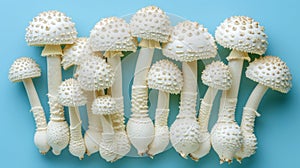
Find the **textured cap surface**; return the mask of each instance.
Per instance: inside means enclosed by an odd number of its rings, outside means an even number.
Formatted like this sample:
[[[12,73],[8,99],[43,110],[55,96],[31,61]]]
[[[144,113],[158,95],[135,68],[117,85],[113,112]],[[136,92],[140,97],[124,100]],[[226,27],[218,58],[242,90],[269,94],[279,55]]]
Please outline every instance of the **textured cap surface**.
[[[77,80],[70,78],[72,79],[68,79],[61,83],[61,84],[58,91],[59,92],[58,96],[58,100],[63,106],[67,106],[72,107],[85,105],[87,101],[85,94],[81,88]]]
[[[90,90],[90,91],[108,88],[111,87],[114,81],[115,77],[115,75],[111,65],[107,64],[105,60],[99,57],[93,57],[88,57],[81,63],[80,68],[78,74],[78,80],[81,86],[84,90]]]
[[[220,25],[217,29],[215,33],[215,37],[217,42],[224,47],[227,48],[233,49],[244,52],[257,54],[261,55],[264,54],[267,48],[268,43],[267,42],[267,37],[265,33],[264,32],[264,27],[259,25],[259,23],[255,21],[251,18],[244,16],[233,16],[229,18],[228,18],[222,23]]]
[[[260,57],[259,59],[255,59],[254,61],[250,63],[246,71],[246,77],[250,78],[252,80],[268,87],[274,90],[276,90],[280,92],[286,93],[291,89],[292,85],[292,77],[290,71],[285,62],[282,61],[279,57],[273,56],[266,56],[264,57]]]
[[[41,76],[41,71],[38,64],[32,59],[30,58],[25,57],[21,57],[14,61],[9,70],[9,80],[13,82],[18,82],[23,80],[24,79],[33,78]]]
[[[116,101],[110,96],[106,95],[105,96],[101,96],[95,99],[92,105],[92,110],[93,114],[100,115],[107,115],[114,114],[118,112],[116,105]]]
[[[75,24],[71,21],[71,18],[67,17],[64,13],[57,11],[47,11],[41,13],[37,16],[33,18],[26,30],[26,33],[25,38],[28,45],[35,46],[52,45],[71,44],[75,41],[77,34],[77,32],[75,28]]]
[[[90,43],[93,51],[136,51],[136,49],[137,39],[131,36],[130,31],[129,24],[123,19],[115,17],[111,17],[109,18],[105,18],[99,21],[94,27],[91,31],[90,36]]]
[[[217,54],[217,49],[214,38],[212,36],[204,27],[196,22],[186,21],[180,23],[175,26],[172,33],[170,37],[170,42],[164,45],[162,50],[164,55],[172,59],[184,62],[189,62],[201,59],[206,59],[215,57]]]
[[[139,37],[145,39],[157,41],[162,42],[167,42],[172,29],[171,28],[171,24],[169,18],[164,11],[159,8],[155,6],[149,6],[144,8],[143,8],[136,12],[137,13],[132,16],[130,23],[130,28],[133,36],[135,37]]]
[[[232,82],[232,76],[230,71],[227,65],[220,61],[215,61],[217,62],[213,62],[210,64],[206,65],[205,69],[202,71],[202,75],[201,78],[204,84],[210,87],[221,90],[226,90],[230,89]]]
[[[151,69],[149,71],[147,79],[149,88],[156,89],[169,93],[176,94],[180,93],[181,90],[183,86],[183,77],[182,73],[178,67],[174,63],[170,61],[165,59],[166,60],[161,60],[152,65]]]

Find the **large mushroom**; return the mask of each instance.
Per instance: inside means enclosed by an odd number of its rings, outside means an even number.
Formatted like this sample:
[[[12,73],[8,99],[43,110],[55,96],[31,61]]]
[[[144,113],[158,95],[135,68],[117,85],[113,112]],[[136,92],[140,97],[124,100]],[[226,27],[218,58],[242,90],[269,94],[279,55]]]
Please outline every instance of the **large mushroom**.
[[[217,61],[215,61],[205,67],[205,69],[203,70],[201,78],[203,83],[208,86],[208,88],[200,104],[200,108],[199,113],[198,120],[200,127],[200,142],[202,142],[197,150],[190,154],[191,158],[197,161],[198,160],[208,154],[211,148],[211,145],[210,134],[208,130],[208,127],[210,115],[212,108],[214,100],[219,89],[220,90],[227,90],[231,87],[232,81],[232,79],[230,71],[227,65],[226,66],[223,62]]]
[[[167,120],[168,122],[169,108],[169,94],[179,94],[182,88],[183,84],[183,78],[181,70],[172,62],[168,60],[164,59],[159,61],[152,65],[149,71],[147,79],[148,87],[152,89],[156,89],[159,90],[155,115],[155,135],[154,139],[150,145],[147,154],[151,157],[164,151],[169,143],[169,130]]]
[[[183,79],[184,81],[183,88],[181,94],[180,111],[170,129],[170,139],[172,144],[176,151],[180,153],[182,157],[186,158],[187,155],[197,150],[200,144],[199,139],[200,126],[199,125],[196,118],[196,104],[198,88],[197,85],[197,60],[202,59],[207,59],[215,57],[217,54],[217,49],[214,38],[212,36],[204,27],[196,22],[185,21],[178,24],[174,27],[173,32],[170,38],[170,42],[163,46],[163,54],[168,57],[182,62]]]
[[[121,58],[123,55],[122,51],[131,51],[136,52],[136,47],[137,39],[131,36],[130,31],[129,24],[123,19],[115,17],[111,17],[102,19],[95,25],[90,34],[90,41],[91,47],[94,52],[104,52],[104,56],[107,57],[107,61],[112,67],[116,75],[115,77],[115,81],[111,88],[111,95],[114,99],[118,99],[120,104],[118,109],[120,114],[113,114],[112,121],[115,125],[113,127],[120,127],[115,129],[115,135],[120,137],[114,139],[121,142],[114,142],[120,145],[131,146],[125,130],[124,124],[124,109],[120,109],[124,107],[123,102],[120,101],[123,100],[122,87],[122,71]],[[130,150],[130,147],[128,148],[123,148],[128,151],[122,151],[116,159],[120,158],[127,154]],[[122,124],[118,126],[117,123]],[[127,142],[127,145],[124,144]],[[118,147],[121,149],[122,147]]]
[[[75,28],[75,24],[71,20],[71,18],[67,17],[64,13],[57,11],[47,11],[41,13],[32,20],[27,28],[25,38],[29,46],[45,46],[41,54],[41,55],[47,57],[48,88],[48,93],[50,109],[51,116],[48,125],[47,133],[48,135],[48,142],[51,147],[54,154],[59,155],[62,149],[63,149],[68,145],[69,137],[68,125],[65,120],[63,107],[59,104],[57,100],[58,92],[58,88],[61,83],[62,79],[61,68],[61,58],[62,52],[61,45],[74,43],[77,35],[77,32]]]
[[[240,163],[243,158],[249,157],[254,154],[256,149],[257,141],[256,137],[254,133],[254,126],[255,118],[261,115],[257,111],[259,105],[264,95],[269,88],[278,91],[282,93],[288,93],[292,86],[292,77],[289,69],[286,64],[279,57],[273,56],[264,56],[266,57],[261,57],[250,63],[246,71],[246,76],[250,79],[258,83],[254,89],[249,97],[247,102],[244,108],[243,113],[241,125],[241,130],[243,137],[243,141],[241,149],[234,155]]]
[[[267,37],[264,31],[264,27],[260,26],[258,22],[255,21],[251,18],[244,16],[234,16],[225,20],[217,29],[215,33],[216,41],[221,45],[226,48],[232,49],[231,53],[227,58],[229,68],[232,74],[232,87],[222,93],[218,121],[213,128],[211,133],[212,135],[212,146],[219,156],[220,160],[220,163],[227,162],[232,162],[233,157],[235,153],[239,150],[242,144],[242,137],[240,129],[235,120],[235,113],[239,88],[242,69],[244,60],[250,61],[250,56],[249,58],[248,53],[252,53],[261,55],[264,54],[267,48]]]
[[[141,38],[139,45],[141,47],[137,61],[135,69],[135,74],[132,87],[132,92],[131,107],[132,114],[127,124],[127,130],[128,136],[132,144],[137,150],[139,155],[143,155],[148,149],[148,146],[152,141],[154,137],[154,126],[152,121],[148,115],[148,90],[146,80],[147,76],[152,60],[155,48],[161,49],[160,42],[164,43],[168,42],[169,36],[171,32],[171,27],[169,18],[164,11],[159,8],[155,6],[148,6],[137,11],[131,18],[130,25],[132,36]]]
[[[78,107],[81,106],[85,105],[87,101],[87,99],[84,93],[79,84],[76,80],[71,78],[62,82],[59,88],[59,91],[58,100],[63,106],[67,106],[69,110],[70,126],[70,135],[69,150],[72,155],[77,156],[80,160],[83,159],[86,149],[84,141],[82,136],[82,132],[81,128],[82,124]]]
[[[93,57],[93,56],[98,57],[102,57],[102,53],[100,52],[93,52],[90,46],[90,44],[88,38],[82,37],[78,38],[77,38],[74,44],[69,44],[65,46],[63,50],[62,65],[64,69],[68,69],[70,67],[74,65],[76,65],[76,71],[74,75],[75,79],[78,75],[78,71],[83,60],[90,56]],[[98,115],[94,115],[91,110],[91,107],[95,97],[95,92],[93,91],[85,91],[85,92],[87,99],[86,107],[88,119],[88,128],[85,132],[84,139],[85,142],[87,155],[91,155],[99,150],[99,145],[101,137],[101,126],[100,119]]]
[[[33,60],[30,58],[25,57],[21,57],[14,61],[14,62],[11,66],[9,72],[9,80],[13,82],[18,82],[22,81],[25,87],[29,100],[31,107],[31,111],[33,114],[35,120],[36,126],[36,131],[34,137],[34,142],[36,146],[41,154],[46,154],[50,148],[48,144],[47,137],[47,124],[45,114],[34,85],[32,79],[33,78],[39,77],[41,75],[41,71],[38,64]]]

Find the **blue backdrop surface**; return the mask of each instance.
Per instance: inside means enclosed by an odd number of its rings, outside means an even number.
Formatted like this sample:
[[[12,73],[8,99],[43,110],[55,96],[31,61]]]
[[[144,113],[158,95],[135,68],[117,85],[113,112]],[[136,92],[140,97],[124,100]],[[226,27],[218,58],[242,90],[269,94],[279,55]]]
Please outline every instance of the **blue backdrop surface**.
[[[275,1],[267,0],[263,1],[259,0],[246,1],[240,0],[230,0],[226,1],[220,0],[179,0],[175,1],[167,0],[113,0],[109,1],[81,0],[76,1],[68,0],[61,1],[57,0],[43,1],[28,0],[24,1],[14,0],[6,1],[0,0],[0,16],[1,20],[0,33],[0,80],[0,101],[1,113],[0,163],[1,167],[44,167],[70,167],[74,168],[103,167],[146,167],[166,168],[171,167],[210,167],[263,168],[270,167],[274,168],[291,167],[297,167],[300,147],[300,104],[299,100],[300,94],[299,61],[299,45],[297,39],[300,39],[299,28],[300,2],[296,0]],[[45,59],[39,56],[42,48],[28,47],[24,39],[25,31],[29,21],[39,13],[48,10],[59,10],[71,17],[76,24],[79,36],[88,36],[91,29],[102,18],[112,16],[122,16],[134,13],[139,9],[149,5],[155,5],[170,13],[201,23],[213,34],[216,28],[224,19],[233,15],[247,15],[260,22],[265,28],[266,33],[269,37],[269,45],[266,55],[273,55],[280,56],[290,68],[293,78],[293,89],[286,95],[270,90],[264,97],[258,110],[262,115],[257,119],[255,131],[259,141],[257,153],[253,156],[244,160],[242,164],[235,162],[230,165],[225,164],[220,165],[216,154],[212,149],[209,155],[197,162],[181,158],[174,149],[170,149],[152,159],[148,158],[126,157],[114,163],[107,163],[96,154],[85,158],[81,161],[70,155],[66,148],[60,156],[55,156],[49,151],[45,156],[40,155],[33,143],[33,136],[35,127],[32,115],[29,111],[30,106],[22,83],[12,84],[7,77],[9,68],[15,59],[22,56],[27,56],[35,59],[42,69],[42,76],[34,81],[44,107],[47,112],[47,118],[49,119],[49,109],[47,104],[46,65]],[[243,77],[236,117],[240,124],[242,109],[255,83]],[[171,108],[178,108],[178,97],[171,98]],[[223,61],[229,51],[220,47],[219,52]],[[210,124],[210,128],[216,120],[217,115],[215,110]],[[200,97],[202,97],[206,88],[199,82],[201,89]],[[65,77],[70,76],[72,70],[63,73]],[[199,63],[199,71],[203,68],[203,64]],[[172,114],[173,119],[176,114]]]

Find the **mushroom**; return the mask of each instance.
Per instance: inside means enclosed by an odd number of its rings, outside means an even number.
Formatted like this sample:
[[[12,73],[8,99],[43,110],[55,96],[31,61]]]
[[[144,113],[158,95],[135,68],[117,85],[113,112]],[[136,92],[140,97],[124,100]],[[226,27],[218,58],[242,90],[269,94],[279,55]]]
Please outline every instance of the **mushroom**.
[[[197,161],[201,158],[208,154],[211,148],[210,134],[208,130],[208,126],[210,115],[214,100],[219,89],[220,90],[227,90],[231,87],[232,81],[232,77],[229,69],[227,65],[220,61],[215,61],[210,64],[206,66],[202,74],[201,78],[203,83],[208,86],[206,93],[201,102],[200,107],[199,113],[198,120],[200,127],[200,142],[202,142],[197,150],[190,154],[191,158]]]
[[[169,143],[169,129],[167,124],[169,112],[169,94],[179,94],[182,88],[183,84],[183,78],[181,70],[172,62],[168,60],[164,59],[159,61],[152,65],[149,71],[147,79],[148,87],[152,89],[157,89],[159,91],[155,116],[155,135],[154,139],[150,145],[149,144],[149,149],[146,153],[151,157],[157,154],[163,152]]]
[[[63,81],[59,87],[58,93],[59,91],[58,99],[59,103],[63,105],[63,106],[67,106],[69,110],[70,126],[70,137],[69,150],[72,155],[77,156],[80,160],[83,159],[86,149],[82,135],[82,131],[81,128],[82,122],[80,116],[78,107],[81,106],[85,105],[87,101],[87,99],[84,93],[79,84],[76,80],[71,78],[72,79],[70,79]]]
[[[267,37],[264,31],[264,27],[260,26],[258,22],[255,21],[251,18],[244,16],[234,16],[225,20],[217,29],[215,33],[216,41],[221,45],[226,48],[232,49],[231,53],[227,58],[229,68],[232,74],[232,86],[229,90],[223,91],[221,99],[220,107],[219,112],[219,118],[217,124],[213,128],[211,132],[212,136],[212,146],[219,156],[220,160],[220,163],[227,162],[232,162],[233,157],[235,153],[239,150],[242,144],[242,137],[240,129],[235,120],[235,113],[242,69],[244,60],[250,61],[250,56],[249,58],[248,53],[252,53],[261,55],[266,52],[267,46]]]
[[[47,11],[41,13],[37,16],[33,18],[26,30],[25,38],[29,46],[45,46],[41,54],[43,56],[47,56],[48,89],[48,93],[50,109],[50,120],[48,124],[47,134],[48,138],[48,144],[52,147],[54,155],[59,155],[63,149],[67,146],[69,141],[68,126],[67,122],[65,120],[63,107],[59,104],[57,100],[58,92],[58,88],[61,83],[62,78],[61,69],[61,62],[60,57],[62,53],[61,45],[74,43],[77,35],[77,32],[74,25],[75,25],[71,20],[71,18],[67,17],[64,13],[57,11]]]
[[[34,85],[32,79],[41,76],[41,71],[38,64],[33,60],[30,58],[25,57],[21,57],[14,61],[14,62],[11,66],[9,72],[9,80],[13,82],[18,82],[22,81],[25,87],[29,100],[31,106],[31,110],[30,110],[33,114],[35,120],[36,126],[36,131],[34,137],[34,142],[36,146],[41,154],[45,154],[49,151],[50,147],[48,144],[47,137],[47,124],[45,114]]]
[[[183,62],[182,65],[183,77],[184,81],[183,88],[181,94],[180,111],[170,129],[170,139],[172,144],[176,151],[180,153],[182,157],[186,158],[187,155],[197,150],[201,142],[199,142],[199,137],[200,127],[197,121],[196,116],[197,83],[197,60],[202,59],[207,59],[215,57],[217,54],[217,48],[214,39],[208,31],[201,25],[196,22],[185,21],[178,24],[174,27],[173,32],[170,38],[170,42],[164,45],[162,50],[164,55],[170,58]]]
[[[88,38],[82,37],[81,38],[77,38],[74,44],[69,44],[64,47],[63,51],[62,64],[64,69],[68,69],[70,67],[74,65],[76,65],[76,71],[74,75],[74,77],[78,77],[78,71],[80,67],[80,65],[83,61],[85,59],[88,57],[102,57],[102,53],[98,52],[93,52],[90,46],[90,42],[89,42]],[[94,115],[91,110],[91,107],[95,97],[95,92],[93,91],[85,91],[85,94],[87,98],[86,109],[87,109],[88,123],[88,128],[85,132],[84,139],[85,142],[87,155],[90,155],[96,152],[98,152],[99,148],[99,144],[101,137],[101,126],[100,119],[98,115]]]
[[[155,6],[148,6],[137,11],[137,13],[132,16],[130,23],[131,32],[133,37],[137,37],[141,38],[139,45],[141,47],[137,61],[135,69],[135,74],[132,87],[132,92],[131,107],[132,114],[127,124],[127,131],[129,139],[134,147],[137,149],[139,155],[142,155],[148,150],[148,146],[152,141],[154,137],[154,126],[152,121],[148,115],[148,90],[146,80],[147,76],[152,60],[155,48],[160,49],[160,42],[164,43],[168,42],[169,36],[171,32],[171,27],[169,18],[164,11],[159,8]]]
[[[92,110],[93,114],[98,115],[100,115],[100,119],[102,124],[103,133],[102,131],[102,137],[100,141],[99,147],[99,151],[102,158],[109,162],[113,162],[117,156],[116,149],[116,145],[114,142],[114,132],[112,123],[111,119],[111,115],[114,114],[118,113],[118,110],[116,106],[116,102],[111,96],[107,95],[100,95],[99,97],[95,99],[92,105]]]
[[[246,77],[258,83],[254,89],[249,97],[247,102],[244,108],[243,113],[241,125],[241,130],[243,137],[243,141],[241,149],[234,155],[240,163],[243,158],[249,157],[255,153],[257,143],[255,134],[254,133],[254,126],[255,118],[261,115],[257,111],[259,105],[264,95],[269,88],[278,91],[282,93],[288,93],[292,86],[292,77],[290,71],[285,62],[282,61],[279,57],[273,56],[264,56],[266,57],[261,57],[250,63],[246,71]]]
[[[111,88],[111,96],[115,99],[123,100],[122,87],[122,72],[121,57],[123,56],[122,51],[131,51],[136,52],[136,47],[137,39],[131,36],[130,31],[129,24],[123,19],[115,17],[111,17],[102,19],[95,25],[90,34],[90,42],[92,50],[96,52],[105,51],[104,56],[107,57],[107,62],[111,65],[114,70],[116,77],[115,81]],[[115,136],[121,135],[122,139],[120,138],[114,138],[115,140],[121,142],[116,142],[116,144],[125,145],[124,142],[129,143],[125,146],[130,146],[130,143],[128,139],[127,135],[125,131],[125,127],[116,125],[118,123],[124,125],[123,120],[124,122],[124,109],[120,109],[124,107],[123,102],[118,102],[121,103],[118,110],[120,114],[115,114],[112,118],[114,125],[114,127],[120,127],[120,129],[115,129],[115,131],[121,132],[119,133],[115,132]],[[127,154],[131,149],[126,147],[127,151],[123,151],[119,154],[118,159],[122,157]],[[119,148],[122,149],[121,145]]]

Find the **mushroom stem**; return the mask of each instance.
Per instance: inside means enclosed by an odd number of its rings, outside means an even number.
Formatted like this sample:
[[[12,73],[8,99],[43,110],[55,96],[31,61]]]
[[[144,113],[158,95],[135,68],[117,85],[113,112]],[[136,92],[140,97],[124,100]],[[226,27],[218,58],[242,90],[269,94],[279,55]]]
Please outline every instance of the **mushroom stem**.
[[[49,144],[48,146],[46,131],[47,133],[47,124],[45,114],[42,106],[41,105],[39,98],[32,80],[33,79],[29,78],[27,79],[23,79],[23,83],[27,93],[31,106],[31,111],[33,114],[35,120],[36,126],[36,132],[34,138],[35,145],[37,146],[41,154],[44,154],[48,152],[50,148]]]
[[[247,102],[245,106],[245,108],[250,108],[254,110],[257,110],[260,103],[264,95],[268,89],[268,87],[261,84],[257,84],[257,85],[254,89],[249,97]]]
[[[114,71],[115,75],[115,80],[111,88],[111,95],[114,99],[115,98],[123,97],[122,90],[122,69],[121,60],[120,56],[116,55],[112,56],[107,59],[108,62],[112,67]],[[115,53],[118,54],[120,53]]]

